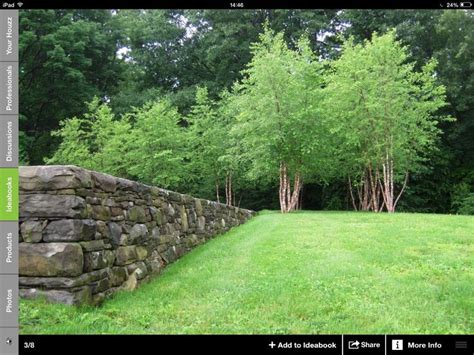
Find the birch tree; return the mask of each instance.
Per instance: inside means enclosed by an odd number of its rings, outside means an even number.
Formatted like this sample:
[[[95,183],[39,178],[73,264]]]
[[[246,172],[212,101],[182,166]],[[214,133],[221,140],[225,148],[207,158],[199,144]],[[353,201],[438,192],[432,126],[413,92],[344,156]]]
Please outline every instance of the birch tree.
[[[234,104],[238,106],[237,122],[233,131],[240,139],[244,147],[244,157],[250,164],[248,175],[254,179],[278,180],[280,207],[282,214],[296,209],[305,177],[310,176],[310,170],[318,169],[323,143],[320,136],[321,127],[319,106],[321,91],[321,66],[311,50],[307,41],[301,39],[296,46],[296,50],[289,49],[283,38],[283,33],[274,34],[268,27],[260,37],[260,41],[252,45],[252,59],[243,73],[244,79],[234,87],[235,97]]]
[[[430,59],[420,72],[414,71],[414,64],[408,61],[408,49],[396,41],[394,30],[384,35],[374,34],[371,41],[366,41],[362,44],[355,44],[350,39],[343,45],[341,58],[331,64],[331,73],[327,76],[326,105],[333,135],[337,137],[334,152],[340,162],[340,172],[346,174],[354,208],[356,209],[394,212],[398,202],[407,186],[410,173],[420,169],[429,152],[436,148],[437,139],[440,133],[438,126],[439,121],[450,119],[437,114],[438,110],[445,105],[445,88],[437,83],[436,70],[436,61]]]

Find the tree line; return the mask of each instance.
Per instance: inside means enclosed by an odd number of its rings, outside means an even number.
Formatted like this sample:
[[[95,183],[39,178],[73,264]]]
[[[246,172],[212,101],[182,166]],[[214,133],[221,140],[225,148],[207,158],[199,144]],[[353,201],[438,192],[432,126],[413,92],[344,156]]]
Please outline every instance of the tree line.
[[[295,10],[203,11],[167,11],[31,10],[21,14],[20,72],[22,155],[24,163],[72,163],[236,205],[258,208],[280,208],[284,212],[304,207],[315,208],[393,211],[398,206],[403,210],[468,213],[472,208],[473,175],[472,104],[472,56],[474,44],[466,33],[473,28],[472,14],[464,11],[299,11]]]
[[[237,182],[257,183],[264,178],[269,184],[278,181],[280,212],[291,212],[299,207],[301,189],[304,181],[321,181],[347,177],[350,190],[357,188],[360,209],[394,212],[397,203],[406,186],[409,173],[416,172],[435,146],[439,134],[438,123],[450,119],[437,113],[445,104],[445,88],[437,82],[435,73],[436,61],[429,61],[418,72],[408,60],[407,48],[397,42],[394,30],[383,35],[373,34],[372,39],[356,45],[351,38],[343,43],[340,57],[335,60],[322,60],[316,56],[304,36],[291,49],[281,33],[275,33],[266,27],[256,43],[251,44],[252,58],[231,90],[221,93],[219,100],[210,100],[207,87],[199,88],[189,114],[183,116],[167,99],[157,99],[116,118],[108,104],[95,99],[89,104],[89,113],[62,122],[62,128],[52,133],[61,137],[61,143],[48,163],[75,164],[116,175],[134,178],[168,188],[191,193],[198,189],[208,189],[202,193],[209,195],[210,186],[215,187],[216,199],[220,201],[220,186],[225,185],[225,203],[236,204],[233,185]],[[352,194],[352,205],[357,209],[356,200]],[[210,177],[212,184],[205,183]],[[403,180],[402,187],[396,186]]]

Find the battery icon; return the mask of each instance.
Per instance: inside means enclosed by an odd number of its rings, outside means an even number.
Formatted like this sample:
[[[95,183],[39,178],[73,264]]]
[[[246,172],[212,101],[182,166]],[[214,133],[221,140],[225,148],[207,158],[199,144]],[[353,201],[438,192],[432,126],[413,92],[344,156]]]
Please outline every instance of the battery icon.
[[[472,7],[472,3],[470,2],[461,2],[460,5],[461,8],[470,8]]]

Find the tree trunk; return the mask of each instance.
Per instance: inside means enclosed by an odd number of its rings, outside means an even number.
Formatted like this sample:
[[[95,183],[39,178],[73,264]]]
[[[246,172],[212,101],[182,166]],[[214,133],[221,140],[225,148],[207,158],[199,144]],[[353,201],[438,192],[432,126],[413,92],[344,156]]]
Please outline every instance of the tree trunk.
[[[394,193],[393,189],[394,185],[393,176],[393,160],[389,158],[388,152],[386,155],[385,161],[382,165],[383,171],[383,189],[384,199],[387,210],[387,212],[392,213],[394,212]]]
[[[350,176],[348,176],[348,180],[350,195],[353,207],[355,211],[358,211],[358,209],[356,205],[354,197],[352,188],[352,184]]]
[[[283,160],[280,164],[280,183],[279,190],[280,208],[282,213],[287,213],[292,211],[296,209],[298,205],[302,183],[301,174],[298,172],[295,173],[293,191],[292,193],[291,188],[291,181],[288,175],[288,168]]]
[[[217,180],[217,178],[215,182],[216,194],[217,202],[220,203],[219,189],[219,185]]]
[[[225,185],[226,195],[226,204],[230,206],[231,206],[233,202],[232,199],[232,175],[229,171],[226,175]]]
[[[359,206],[357,210],[362,210],[362,190],[360,186],[356,186],[356,188],[358,199],[358,206]]]
[[[368,172],[370,185],[370,193],[371,197],[370,202],[370,207],[374,212],[378,212],[379,207],[378,204],[378,200],[379,196],[378,195],[377,183],[376,181],[378,177],[377,174],[378,176],[377,170],[374,177],[374,173],[373,168],[371,164],[369,164]]]
[[[280,162],[280,176],[279,193],[279,197],[280,203],[281,213],[286,213],[286,189],[285,170],[285,166],[283,162]]]
[[[302,184],[301,177],[301,175],[298,171],[296,174],[295,172],[294,184],[293,193],[290,194],[290,206],[288,210],[288,212],[295,210],[298,202],[299,200],[299,196]]]
[[[408,171],[406,171],[405,176],[404,182],[401,190],[395,201],[393,207],[394,212],[396,207],[396,206],[398,202],[406,187],[408,180]]]
[[[365,211],[368,211],[370,206],[369,207],[370,202],[369,197],[370,199],[369,192],[369,184],[367,170],[366,171],[365,169],[363,178],[362,195],[362,207],[361,209]]]

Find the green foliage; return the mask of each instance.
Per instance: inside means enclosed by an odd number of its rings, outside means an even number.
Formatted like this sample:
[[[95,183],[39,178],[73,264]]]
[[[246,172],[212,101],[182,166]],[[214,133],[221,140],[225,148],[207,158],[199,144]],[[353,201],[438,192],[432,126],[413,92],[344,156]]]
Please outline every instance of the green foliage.
[[[474,194],[471,190],[471,187],[466,183],[464,182],[459,184],[454,187],[451,199],[452,201],[452,211],[459,214],[474,215]]]
[[[73,118],[60,123],[60,130],[52,132],[52,136],[57,136],[62,138],[62,141],[52,158],[44,160],[48,164],[80,164],[84,167],[88,168],[92,168],[93,166],[90,161],[90,153],[88,145],[84,139],[86,138],[86,134],[82,128],[81,129],[82,124],[81,120],[76,117]]]
[[[61,122],[59,130],[53,132],[52,135],[61,138],[61,142],[55,153],[51,158],[45,161],[49,164],[71,164],[120,176],[127,176],[126,167],[126,161],[123,156],[127,153],[127,142],[129,138],[130,124],[125,120],[115,120],[112,112],[109,106],[105,104],[101,104],[98,98],[94,98],[92,102],[88,104],[89,112],[85,113],[82,117],[75,117]]]
[[[124,55],[129,61],[130,69],[133,73],[134,81],[140,84],[142,89],[161,87],[169,89],[181,84],[180,69],[182,62],[186,60],[186,27],[181,25],[179,11],[167,10],[119,10],[117,17],[117,21],[124,36],[120,44],[130,51]]]
[[[325,55],[332,50],[330,36],[325,42],[318,40],[318,35],[325,32],[329,32],[335,25],[336,10],[256,10],[188,10],[183,13],[196,32],[196,38],[189,42],[188,61],[184,66],[186,82],[208,87],[211,97],[217,97],[223,89],[230,89],[235,81],[242,79],[242,70],[252,57],[251,45],[259,40],[259,36],[263,31],[265,21],[275,32],[284,32],[284,38],[291,48],[295,48],[301,36],[309,37],[311,48],[318,54]]]
[[[155,184],[165,188],[180,190],[185,181],[183,174],[184,142],[183,129],[178,124],[181,118],[176,109],[165,101],[147,104],[116,120],[108,104],[101,104],[96,97],[89,105],[89,112],[81,117],[77,117],[61,122],[61,129],[54,132],[54,136],[61,137],[62,141],[57,151],[51,158],[45,161],[49,164],[73,164],[90,169],[104,172],[119,176],[138,179],[146,183]]]
[[[443,112],[456,118],[455,122],[441,123],[439,126],[444,133],[438,146],[441,152],[431,156],[429,161],[430,171],[412,174],[410,189],[406,197],[409,203],[404,208],[427,211],[449,212],[450,206],[449,196],[454,188],[473,170],[474,154],[474,131],[473,98],[474,72],[472,67],[474,48],[474,42],[468,34],[474,30],[473,11],[460,10],[438,11],[348,10],[341,13],[341,21],[352,24],[344,31],[346,35],[353,35],[358,42],[371,38],[373,32],[385,33],[389,28],[396,28],[397,38],[405,44],[410,54],[410,59],[415,61],[417,68],[421,68],[429,58],[435,58],[439,63],[436,69],[437,78],[446,88],[447,101],[449,105],[443,108]],[[439,156],[444,156],[440,161]]]
[[[410,334],[436,333],[469,334],[473,332],[474,301],[472,295],[474,291],[472,231],[474,227],[474,217],[400,213],[395,215],[346,212],[300,212],[284,215],[266,210],[243,225],[195,249],[166,268],[161,275],[131,292],[120,292],[100,307],[76,307],[22,299],[20,303],[20,334],[27,334],[238,334],[242,333],[255,334],[379,333]]]
[[[474,39],[468,33],[474,32],[474,12],[462,10],[458,11],[446,11],[440,17],[436,32],[437,45],[434,55],[439,62],[439,78],[446,87],[448,99],[450,103],[449,111],[457,120],[453,125],[446,127],[448,145],[455,153],[452,165],[458,165],[459,175],[464,178],[466,171],[474,171],[474,53]]]
[[[340,58],[332,63],[327,82],[325,100],[329,129],[333,135],[334,145],[330,148],[335,149],[334,156],[338,158],[339,164],[335,163],[331,166],[337,173],[355,176],[359,176],[367,166],[379,167],[387,159],[393,160],[396,180],[401,180],[406,172],[420,171],[429,154],[435,147],[439,133],[438,122],[450,119],[436,114],[445,104],[445,88],[437,83],[435,71],[436,64],[434,60],[430,61],[418,72],[414,70],[414,65],[407,62],[408,56],[406,47],[402,47],[395,39],[394,31],[382,35],[373,34],[372,40],[357,44],[351,39],[344,43]]]
[[[458,212],[459,214],[470,215],[474,215],[474,193],[470,193],[462,199],[459,204]]]
[[[252,45],[253,58],[243,72],[245,78],[234,87],[234,96],[232,104],[238,114],[237,123],[233,129],[233,134],[241,141],[244,148],[243,159],[250,162],[249,177],[254,180],[273,181],[277,180],[280,162],[284,162],[292,173],[301,172],[307,178],[311,171],[320,164],[323,141],[318,104],[320,100],[320,75],[321,67],[310,49],[307,41],[301,39],[296,50],[289,49],[283,38],[283,33],[275,34],[267,28],[260,37],[260,41]]]
[[[215,197],[215,186],[220,184],[222,177],[225,173],[222,165],[219,160],[220,156],[224,154],[225,149],[226,131],[223,125],[222,117],[218,116],[216,104],[209,98],[207,88],[198,88],[196,94],[196,102],[187,118],[189,126],[188,131],[188,141],[189,163],[190,172],[189,177],[193,182],[196,189],[202,191],[206,195]]]
[[[129,174],[147,183],[151,183],[162,187],[181,191],[185,182],[183,159],[185,155],[184,129],[179,124],[181,117],[175,107],[171,106],[169,102],[163,100],[154,103],[150,103],[141,108],[134,111],[129,117],[134,123],[128,139],[127,152],[125,156]]]
[[[186,119],[187,123],[187,150],[188,154],[186,172],[188,179],[194,187],[187,190],[210,199],[217,199],[217,190],[223,190],[226,177],[232,176],[234,194],[243,184],[242,170],[244,172],[244,164],[239,158],[241,147],[240,142],[229,133],[235,122],[235,115],[229,103],[231,96],[228,92],[222,92],[219,103],[209,98],[208,88],[197,88],[195,103]]]
[[[456,187],[468,179],[474,168],[474,103],[473,38],[469,35],[474,29],[473,13],[469,11],[303,10],[256,10],[237,11],[217,10],[27,10],[20,13],[20,159],[23,164],[38,164],[51,157],[50,163],[71,163],[150,183],[158,183],[208,198],[215,199],[215,183],[222,184],[228,173],[234,176],[234,187],[246,203],[256,208],[273,206],[278,162],[285,158],[292,171],[301,170],[305,183],[323,180],[326,190],[340,197],[327,196],[315,202],[316,196],[306,196],[309,207],[341,207],[347,192],[339,176],[348,173],[356,175],[367,161],[375,163],[389,143],[384,137],[387,127],[393,134],[393,148],[396,155],[396,180],[401,181],[405,170],[410,170],[410,183],[399,207],[405,211],[449,212]],[[149,102],[166,102],[178,122],[178,130],[165,118],[156,118],[169,136],[152,136],[137,124],[135,106],[144,117]],[[86,104],[95,96],[108,104],[97,112]],[[139,157],[142,146],[149,161],[134,166],[128,159]],[[392,30],[393,49],[382,34]],[[284,108],[276,115],[275,96]],[[155,161],[158,157],[169,165],[169,171]],[[231,93],[221,94],[236,82],[240,82]],[[332,63],[342,55],[347,65]],[[277,33],[272,40],[265,23]],[[366,97],[361,101],[356,96],[359,88]],[[203,103],[196,98],[203,95],[204,87],[207,92]],[[153,113],[165,117],[166,112],[157,110]],[[456,117],[456,121],[445,121],[446,116]],[[157,144],[154,151],[145,141]],[[97,117],[88,119],[84,115],[94,113]],[[371,121],[377,122],[375,129],[370,128]],[[100,133],[92,132],[92,122]],[[139,136],[140,129],[148,138]],[[141,145],[133,142],[138,137]]]
[[[87,106],[83,103],[90,100],[95,96],[101,97],[114,94],[122,68],[120,61],[116,61],[115,54],[118,34],[111,11],[95,10],[25,10],[20,12],[20,30],[19,45],[20,67],[19,87],[22,119],[20,128],[25,138],[22,143],[24,160],[34,164],[42,163],[43,157],[51,155],[59,142],[51,138],[50,132],[58,128],[61,120],[86,112]]]

